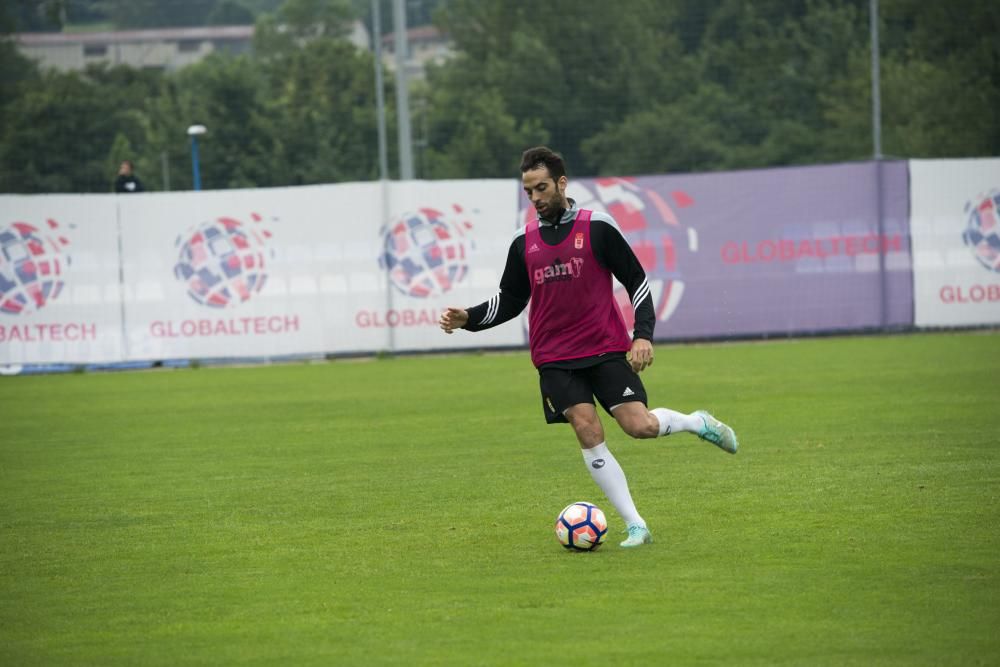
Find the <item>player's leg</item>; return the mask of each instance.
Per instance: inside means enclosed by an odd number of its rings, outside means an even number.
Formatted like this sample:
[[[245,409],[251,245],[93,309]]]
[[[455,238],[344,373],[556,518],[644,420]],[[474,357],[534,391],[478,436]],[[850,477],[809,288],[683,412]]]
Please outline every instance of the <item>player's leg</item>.
[[[616,420],[624,432],[633,438],[653,438],[680,431],[688,431],[697,433],[702,421],[691,415],[687,415],[663,408],[647,409],[647,394],[642,380],[625,359],[619,358],[609,360],[593,368],[591,372],[595,395],[602,405]]]
[[[637,438],[648,438],[664,436],[678,432],[690,432],[730,453],[735,454],[738,450],[738,440],[733,429],[701,409],[689,415],[664,408],[655,408],[649,411],[644,404],[635,401],[611,407],[610,411],[625,433]]]
[[[571,406],[564,411],[564,416],[573,429],[581,448],[585,451],[590,450],[604,443],[605,439],[604,429],[594,404],[589,402],[583,402]]]
[[[624,546],[636,546],[652,540],[648,530],[632,499],[624,472],[606,444],[604,430],[595,406],[592,386],[587,372],[562,369],[540,369],[540,384],[543,406],[548,423],[567,422],[571,425],[581,447],[584,461],[591,476],[626,523],[642,533],[635,543],[630,531],[630,538],[634,542]]]
[[[686,414],[665,408],[656,408],[649,410],[645,404],[636,399],[610,406],[609,412],[613,415],[625,433],[635,438],[652,438],[664,436],[679,432],[699,433],[702,426],[702,420],[695,415]]]
[[[690,432],[730,453],[736,454],[739,446],[737,437],[733,429],[701,409],[689,415],[664,408],[656,408],[647,410],[645,405],[636,401],[612,406],[610,411],[625,433],[636,438],[649,438],[663,436],[678,432]]]
[[[737,453],[738,443],[734,430],[703,410],[688,414],[665,408],[648,409],[646,391],[639,376],[626,361],[615,359],[601,364],[592,371],[595,396],[616,420],[625,433],[636,438],[651,438],[664,436],[679,432],[690,432],[730,453]]]
[[[738,440],[734,430],[729,426],[717,419],[705,410],[697,410],[692,415],[701,421],[702,425],[697,433],[698,437],[711,443],[731,454],[737,453],[739,446]]]
[[[628,544],[622,543],[623,546],[633,546],[652,541],[644,520],[638,512],[632,498],[625,473],[605,442],[603,429],[595,405],[591,403],[581,403],[568,408],[565,415],[577,436],[586,466],[593,479],[629,527],[630,535],[629,540],[633,539],[633,531],[637,534],[640,541]]]

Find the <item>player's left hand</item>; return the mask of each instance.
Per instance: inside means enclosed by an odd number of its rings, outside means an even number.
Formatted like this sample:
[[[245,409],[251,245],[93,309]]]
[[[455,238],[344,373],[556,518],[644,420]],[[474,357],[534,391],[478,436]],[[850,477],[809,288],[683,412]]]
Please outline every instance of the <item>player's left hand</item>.
[[[629,362],[636,373],[640,372],[653,364],[653,348],[652,344],[649,340],[638,338],[633,341],[630,351],[627,356]]]

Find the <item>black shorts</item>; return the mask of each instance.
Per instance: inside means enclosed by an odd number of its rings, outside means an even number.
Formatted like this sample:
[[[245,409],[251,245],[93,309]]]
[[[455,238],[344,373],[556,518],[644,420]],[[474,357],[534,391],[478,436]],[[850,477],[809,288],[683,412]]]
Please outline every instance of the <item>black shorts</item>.
[[[638,375],[625,358],[617,357],[592,366],[577,369],[549,368],[539,369],[540,385],[543,407],[547,424],[564,423],[568,421],[563,413],[571,406],[582,403],[595,404],[594,397],[610,415],[611,408],[626,402],[638,401],[647,405],[646,391]]]

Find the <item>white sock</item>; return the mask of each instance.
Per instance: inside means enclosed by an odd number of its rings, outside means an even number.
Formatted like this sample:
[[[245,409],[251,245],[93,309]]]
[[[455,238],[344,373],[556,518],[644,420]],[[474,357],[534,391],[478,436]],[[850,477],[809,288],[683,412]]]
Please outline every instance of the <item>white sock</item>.
[[[678,432],[687,432],[698,433],[704,424],[699,416],[685,414],[664,408],[655,408],[649,411],[659,420],[659,436],[663,436]]]
[[[591,449],[582,449],[583,456],[592,477],[622,518],[628,525],[637,524],[645,526],[645,522],[639,514],[632,500],[624,472],[604,442]]]

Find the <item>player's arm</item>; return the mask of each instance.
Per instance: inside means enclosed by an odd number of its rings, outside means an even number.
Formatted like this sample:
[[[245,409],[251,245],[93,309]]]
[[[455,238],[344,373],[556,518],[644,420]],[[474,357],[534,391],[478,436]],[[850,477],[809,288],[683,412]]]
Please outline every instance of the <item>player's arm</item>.
[[[656,314],[645,271],[634,252],[614,220],[609,215],[595,213],[592,219],[591,228],[592,246],[598,261],[612,272],[614,276],[625,288],[629,295],[635,317],[632,348],[629,355],[629,359],[634,369],[639,372],[653,363],[652,340],[655,326]]]
[[[491,328],[508,321],[521,313],[526,306],[530,297],[530,285],[524,260],[523,245],[523,235],[518,235],[511,244],[502,276],[498,293],[487,301],[466,309],[449,307],[443,312],[439,321],[440,327],[447,333],[451,333],[458,328],[463,328],[469,331],[479,331]]]

